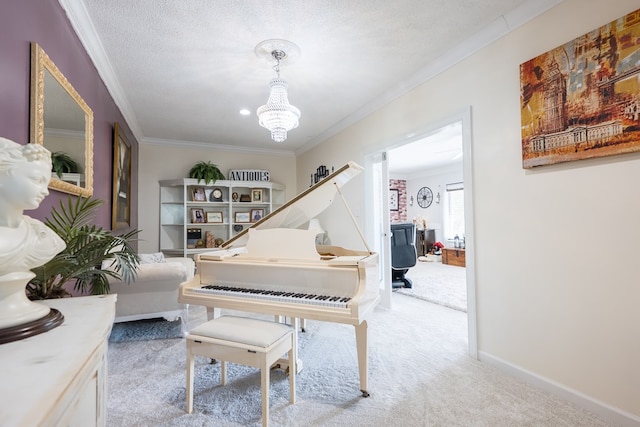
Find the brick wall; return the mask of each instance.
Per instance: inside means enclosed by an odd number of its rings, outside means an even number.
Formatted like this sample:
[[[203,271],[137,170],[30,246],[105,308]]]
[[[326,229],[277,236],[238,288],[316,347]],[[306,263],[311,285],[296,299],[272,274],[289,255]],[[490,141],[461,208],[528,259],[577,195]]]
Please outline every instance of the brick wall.
[[[398,211],[390,211],[390,219],[391,223],[407,222],[407,201],[406,180],[399,180],[389,179],[389,189],[398,189]]]

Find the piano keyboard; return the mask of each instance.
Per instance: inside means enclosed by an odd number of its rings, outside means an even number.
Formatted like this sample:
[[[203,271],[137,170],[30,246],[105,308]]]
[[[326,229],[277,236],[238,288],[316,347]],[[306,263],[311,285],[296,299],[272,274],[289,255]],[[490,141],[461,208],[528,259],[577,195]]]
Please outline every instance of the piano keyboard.
[[[340,308],[347,308],[351,297],[344,297],[320,295],[281,291],[260,289],[238,288],[221,285],[206,285],[198,288],[191,288],[192,292],[213,295],[240,296],[248,298],[271,301],[304,304]]]

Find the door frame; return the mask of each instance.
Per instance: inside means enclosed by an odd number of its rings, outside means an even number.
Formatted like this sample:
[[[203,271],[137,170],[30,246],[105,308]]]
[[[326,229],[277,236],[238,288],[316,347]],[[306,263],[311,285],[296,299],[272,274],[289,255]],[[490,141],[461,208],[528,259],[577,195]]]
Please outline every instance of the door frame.
[[[467,297],[468,353],[473,359],[478,359],[477,320],[475,273],[475,244],[473,174],[473,164],[471,108],[470,106],[440,121],[428,124],[424,128],[401,141],[395,141],[378,150],[364,154],[365,164],[365,183],[367,191],[371,191],[384,196],[383,200],[388,200],[388,185],[380,189],[375,187],[374,170],[376,163],[382,163],[382,176],[388,176],[386,153],[389,150],[423,138],[443,127],[454,122],[462,122],[463,171],[465,214],[466,281]],[[387,248],[385,253],[380,254],[380,263],[382,267],[384,284],[381,302],[383,308],[391,309],[391,268],[390,253]],[[379,231],[372,218],[373,213],[365,216],[366,232],[370,238],[376,239],[381,237],[388,236],[389,230]],[[389,210],[387,204],[370,202],[366,208],[366,212],[373,212],[373,209],[381,209],[380,215],[383,219],[383,224],[389,225]]]
[[[365,233],[369,242],[373,242],[378,251],[379,263],[381,299],[379,305],[383,309],[391,310],[392,281],[391,276],[390,245],[390,219],[387,200],[389,200],[389,188],[381,183],[388,182],[387,152],[383,151],[365,156],[365,187],[374,196],[365,198],[365,211],[369,214],[365,214]]]

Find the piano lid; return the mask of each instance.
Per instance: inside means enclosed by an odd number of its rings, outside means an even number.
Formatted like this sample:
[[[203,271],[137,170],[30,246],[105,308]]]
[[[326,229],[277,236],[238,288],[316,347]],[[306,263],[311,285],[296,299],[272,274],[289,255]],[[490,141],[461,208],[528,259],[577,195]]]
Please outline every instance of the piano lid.
[[[301,193],[291,200],[253,224],[222,244],[222,248],[229,249],[235,247],[246,246],[250,229],[293,228],[298,228],[308,222],[329,207],[342,186],[364,170],[361,166],[353,162],[349,162],[316,184]]]

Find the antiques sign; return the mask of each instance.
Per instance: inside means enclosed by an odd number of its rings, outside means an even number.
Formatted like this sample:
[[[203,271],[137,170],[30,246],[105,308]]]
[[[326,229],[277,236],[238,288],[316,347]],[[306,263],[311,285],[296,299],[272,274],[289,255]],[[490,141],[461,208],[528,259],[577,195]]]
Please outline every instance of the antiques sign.
[[[230,180],[241,181],[270,181],[270,174],[268,170],[230,170],[228,175]]]
[[[583,159],[640,151],[640,11],[639,9],[520,65],[522,156],[524,168]]]

